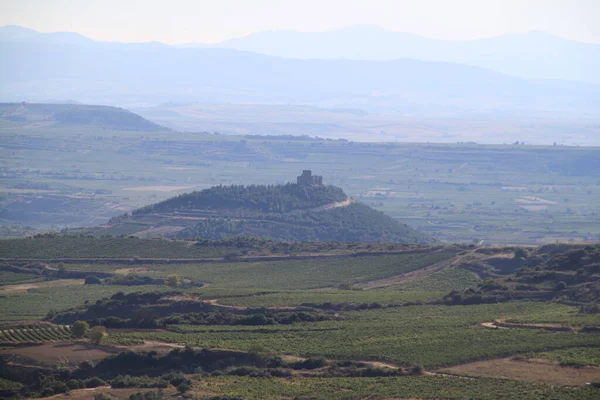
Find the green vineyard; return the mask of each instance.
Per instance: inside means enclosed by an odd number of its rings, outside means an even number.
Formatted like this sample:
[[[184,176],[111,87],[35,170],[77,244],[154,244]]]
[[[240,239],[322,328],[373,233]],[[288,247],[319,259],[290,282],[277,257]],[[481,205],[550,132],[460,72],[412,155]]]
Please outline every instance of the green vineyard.
[[[7,329],[0,329],[0,345],[13,344],[35,344],[71,339],[71,330],[70,326],[64,325],[50,325],[48,326],[35,326]]]

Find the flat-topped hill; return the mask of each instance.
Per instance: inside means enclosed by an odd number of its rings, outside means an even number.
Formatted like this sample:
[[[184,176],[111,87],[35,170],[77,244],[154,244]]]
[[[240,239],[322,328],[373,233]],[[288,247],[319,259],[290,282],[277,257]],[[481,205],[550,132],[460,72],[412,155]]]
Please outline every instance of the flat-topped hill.
[[[303,241],[307,240],[353,242],[393,242],[426,244],[436,242],[433,238],[397,221],[385,214],[349,198],[341,188],[329,185],[316,184],[308,185],[290,183],[285,185],[216,186],[208,189],[185,194],[135,210],[130,214],[115,218],[101,231],[111,234],[132,233],[140,237],[159,236],[186,238],[221,239],[234,236],[247,235],[287,241]]]
[[[107,106],[74,104],[48,104],[26,103],[0,103],[0,123],[7,127],[31,126],[33,123],[37,126],[92,126],[107,129],[133,131],[165,131],[169,130],[125,109]]]

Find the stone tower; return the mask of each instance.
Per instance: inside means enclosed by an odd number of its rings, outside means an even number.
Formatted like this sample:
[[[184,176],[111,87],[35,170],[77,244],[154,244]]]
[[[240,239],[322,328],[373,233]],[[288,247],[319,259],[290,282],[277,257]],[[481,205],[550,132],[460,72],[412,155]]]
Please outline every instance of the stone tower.
[[[312,175],[312,171],[310,170],[303,170],[301,175],[297,177],[297,184],[300,185],[304,186],[319,185],[323,185],[323,177],[318,175]]]

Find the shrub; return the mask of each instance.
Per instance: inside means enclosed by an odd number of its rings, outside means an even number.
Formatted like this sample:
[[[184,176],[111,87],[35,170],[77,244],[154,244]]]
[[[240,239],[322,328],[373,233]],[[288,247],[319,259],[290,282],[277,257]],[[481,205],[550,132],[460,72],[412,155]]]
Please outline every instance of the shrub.
[[[192,387],[186,382],[181,382],[177,387],[177,391],[180,393],[184,393],[191,389],[190,388]]]
[[[297,369],[316,369],[321,368],[327,365],[327,361],[325,358],[319,357],[317,358],[309,358],[303,361],[295,362],[297,363],[292,364],[292,368]]]
[[[74,323],[71,330],[73,335],[78,338],[80,338],[84,337],[87,333],[89,329],[89,324],[85,321],[83,321],[79,320]]]
[[[94,362],[92,361],[87,360],[80,363],[79,368],[82,370],[89,370],[94,368],[95,366]]]
[[[170,373],[172,374],[167,374],[163,376],[163,380],[164,379],[168,380],[170,384],[176,387],[178,387],[180,384],[185,383],[189,384],[190,382],[185,376],[179,373],[174,373],[176,374]]]
[[[161,400],[164,398],[164,394],[162,390],[160,390],[156,392],[142,392],[134,393],[129,396],[129,400]]]
[[[221,396],[213,396],[215,397],[211,397],[207,400],[242,400],[244,399],[239,397]]]
[[[79,380],[75,379],[71,379],[66,382],[67,387],[72,390],[81,388],[82,387],[82,383]]]
[[[151,378],[145,375],[141,376],[132,377],[128,375],[122,376],[121,375],[111,381],[111,387],[116,388],[168,388],[168,381],[163,379],[165,377],[157,378]]]
[[[167,277],[166,284],[170,287],[175,288],[180,286],[182,282],[180,277],[177,275],[170,275]]]
[[[90,330],[89,334],[89,338],[91,343],[97,345],[99,345],[103,339],[107,334],[106,329],[104,326],[96,326]]]
[[[102,284],[102,283],[101,279],[94,275],[92,275],[86,277],[84,283],[87,284]]]
[[[527,257],[527,252],[522,248],[517,248],[514,252],[514,258],[523,258]]]
[[[106,385],[106,382],[103,380],[97,377],[91,377],[93,378],[86,379],[84,382],[85,387],[88,388],[95,388],[97,387]]]

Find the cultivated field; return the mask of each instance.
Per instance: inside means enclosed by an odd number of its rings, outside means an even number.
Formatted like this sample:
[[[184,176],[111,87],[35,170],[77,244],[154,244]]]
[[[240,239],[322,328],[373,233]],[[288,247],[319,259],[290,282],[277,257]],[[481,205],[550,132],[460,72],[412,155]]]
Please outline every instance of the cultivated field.
[[[597,285],[597,246],[548,246],[541,248],[456,246],[438,247],[344,245],[305,243],[294,245],[269,242],[196,242],[131,239],[56,238],[48,236],[0,242],[7,255],[0,265],[5,280],[0,282],[0,353],[7,372],[0,380],[0,391],[61,399],[89,397],[99,393],[112,393],[117,399],[143,390],[170,396],[180,389],[197,398],[289,399],[304,396],[316,399],[476,398],[487,399],[590,399],[598,397],[594,382],[600,381],[600,320],[589,299]],[[99,346],[85,336],[76,339],[73,327],[78,319],[108,328]],[[551,280],[523,283],[533,273]],[[576,274],[570,273],[570,259],[580,263]],[[65,258],[57,258],[57,248],[64,252]],[[158,250],[169,256],[156,259]],[[554,288],[562,278],[564,288]],[[36,380],[26,379],[35,370]],[[538,270],[527,267],[537,261]]]
[[[0,187],[5,195],[0,203],[4,236],[19,236],[36,228],[53,229],[100,225],[125,212],[188,191],[229,184],[275,184],[293,181],[302,169],[309,168],[324,177],[326,183],[342,187],[351,197],[439,239],[451,242],[466,242],[540,244],[567,241],[598,240],[600,211],[597,199],[600,189],[599,149],[591,147],[509,145],[381,143],[354,143],[345,141],[215,135],[204,133],[155,132],[150,136],[134,132],[112,131],[91,127],[84,129],[40,127],[3,135],[4,148],[0,150]],[[118,231],[107,230],[101,234],[131,234],[125,225]]]

